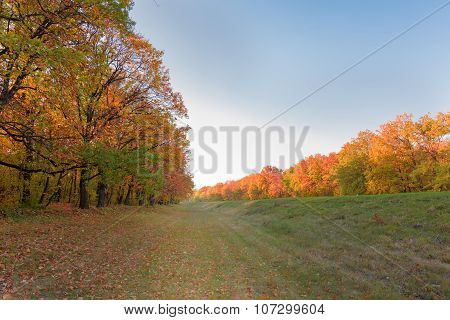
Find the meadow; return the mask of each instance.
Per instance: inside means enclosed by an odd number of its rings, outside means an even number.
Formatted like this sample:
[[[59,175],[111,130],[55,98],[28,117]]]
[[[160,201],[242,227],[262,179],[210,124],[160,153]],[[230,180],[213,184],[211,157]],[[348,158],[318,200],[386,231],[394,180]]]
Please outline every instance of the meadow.
[[[449,299],[450,256],[449,252],[450,206],[450,192],[407,193],[406,194],[225,201],[189,201],[178,205],[147,207],[117,206],[109,208],[82,210],[57,207],[38,211],[4,210],[0,223],[0,294],[5,299],[94,299],[270,299]]]

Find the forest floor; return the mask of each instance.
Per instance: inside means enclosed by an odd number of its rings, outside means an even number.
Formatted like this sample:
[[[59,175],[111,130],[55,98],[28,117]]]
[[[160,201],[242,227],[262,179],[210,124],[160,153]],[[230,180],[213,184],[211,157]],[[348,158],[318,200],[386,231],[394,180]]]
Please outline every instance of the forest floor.
[[[9,299],[260,299],[426,299],[449,299],[450,267],[449,235],[450,227],[450,192],[371,196],[329,197],[248,201],[204,202],[189,202],[175,206],[149,208],[135,207],[119,207],[86,211],[55,209],[26,214],[10,212],[0,219],[0,298]]]

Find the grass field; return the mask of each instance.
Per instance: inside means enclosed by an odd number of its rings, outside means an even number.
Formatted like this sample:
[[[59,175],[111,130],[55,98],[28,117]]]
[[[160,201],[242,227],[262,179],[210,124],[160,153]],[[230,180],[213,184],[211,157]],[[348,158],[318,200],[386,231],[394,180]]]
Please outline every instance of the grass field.
[[[250,201],[206,202],[188,202],[178,206],[149,208],[123,207],[84,211],[56,209],[32,214],[9,213],[0,220],[0,298],[50,298],[89,299],[93,298],[180,299],[208,298],[229,299],[264,298],[296,299],[335,298],[400,299],[449,299],[450,267],[449,235],[450,227],[450,192],[371,196],[331,197]]]

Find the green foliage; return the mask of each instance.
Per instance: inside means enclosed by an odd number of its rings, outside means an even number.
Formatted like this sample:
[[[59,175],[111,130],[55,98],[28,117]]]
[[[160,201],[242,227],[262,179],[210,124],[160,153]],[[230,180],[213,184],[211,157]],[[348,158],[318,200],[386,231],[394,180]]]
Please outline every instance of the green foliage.
[[[446,162],[439,165],[435,167],[436,173],[432,183],[433,189],[433,190],[438,191],[445,191],[450,190],[450,162]]]
[[[142,148],[135,150],[111,148],[99,143],[86,145],[81,153],[81,157],[86,160],[91,168],[97,170],[102,182],[108,185],[113,185],[122,182],[125,177],[130,176],[134,176],[136,179],[144,181],[154,177],[160,176],[160,172],[155,169],[158,162],[158,155],[147,152],[144,148]]]
[[[349,195],[366,194],[366,181],[365,172],[367,168],[367,160],[362,158],[356,158],[351,160],[344,164],[339,164],[336,171],[336,177],[338,181],[339,188],[342,195]]]
[[[98,7],[106,13],[113,17],[115,21],[116,21],[122,26],[125,31],[131,31],[132,27],[135,25],[134,21],[130,18],[129,14],[134,4],[134,2],[130,0],[87,0],[87,2],[98,5]]]

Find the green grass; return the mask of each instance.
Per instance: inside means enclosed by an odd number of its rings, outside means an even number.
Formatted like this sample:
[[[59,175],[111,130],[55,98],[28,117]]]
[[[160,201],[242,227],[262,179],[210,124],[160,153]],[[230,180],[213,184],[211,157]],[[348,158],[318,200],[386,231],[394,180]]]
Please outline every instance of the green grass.
[[[284,258],[276,267],[282,278],[292,283],[310,283],[312,288],[305,293],[309,297],[349,298],[430,298],[449,297],[449,286],[450,257],[448,248],[450,224],[450,193],[446,193],[419,193],[388,195],[306,198],[300,199],[276,199],[253,201],[236,201],[203,203],[213,212],[224,215],[231,214],[236,227],[250,226],[253,233],[259,233],[267,248],[261,247],[262,252],[273,250]],[[193,203],[193,207],[202,205]]]
[[[23,298],[60,298],[205,299],[239,299],[260,298],[305,299],[327,298],[332,299],[449,299],[450,256],[449,251],[450,209],[450,192],[391,195],[259,200],[255,201],[189,202],[176,206],[149,209],[120,207],[99,211],[72,214],[12,215],[0,220],[0,296]]]

